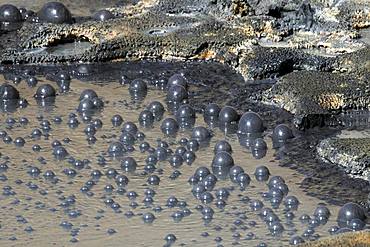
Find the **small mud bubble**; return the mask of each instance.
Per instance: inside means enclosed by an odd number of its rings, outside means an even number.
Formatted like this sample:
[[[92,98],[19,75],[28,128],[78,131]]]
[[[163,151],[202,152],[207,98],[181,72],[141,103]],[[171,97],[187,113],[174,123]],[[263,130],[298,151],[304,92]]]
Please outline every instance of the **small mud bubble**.
[[[188,183],[191,185],[198,185],[196,184],[200,181],[199,180],[196,176],[192,175],[194,176],[190,176],[188,180]]]
[[[95,127],[97,129],[101,129],[103,127],[103,123],[102,120],[98,119],[95,119],[91,121],[91,125]]]
[[[273,131],[272,136],[274,142],[285,142],[285,141],[294,137],[292,131],[287,125],[283,124],[280,124],[276,126]]]
[[[202,166],[204,167],[198,167],[195,172],[194,175],[199,181],[201,181],[205,178],[210,174],[211,174],[210,170],[206,167]]]
[[[169,161],[170,165],[175,168],[179,168],[181,165],[182,167],[182,165],[184,161],[182,156],[178,154],[173,154],[175,155],[170,156]]]
[[[147,110],[143,110],[139,115],[138,120],[141,126],[146,127],[152,127],[155,119],[153,113],[151,111]]]
[[[181,74],[174,74],[168,79],[167,86],[166,85],[167,90],[171,88],[172,86],[176,85],[184,87],[186,90],[188,86],[188,84],[187,79]]]
[[[150,175],[147,180],[147,183],[150,185],[159,185],[160,181],[160,178],[156,175]]]
[[[138,131],[138,129],[135,123],[131,122],[125,122],[122,126],[121,132],[122,131],[124,133],[129,133],[133,135],[136,135]]]
[[[114,229],[112,227],[111,229],[110,227],[107,231],[107,232],[109,235],[113,235],[114,234],[118,232]]]
[[[128,132],[123,132],[120,137],[119,140],[119,141],[125,145],[126,145],[127,151],[131,152],[130,151],[130,150],[133,146],[136,140],[135,141],[135,136],[132,134]]]
[[[183,104],[177,109],[176,114],[176,120],[179,122],[195,122],[195,119],[196,115],[195,111],[191,106],[187,104]]]
[[[198,141],[199,140],[194,139],[190,139],[187,144],[186,147],[187,145],[187,149],[193,152],[195,152],[199,150],[200,145]]]
[[[177,147],[175,151],[175,155],[176,154],[183,156],[187,150],[186,149],[185,147],[181,146],[179,147]]]
[[[38,83],[38,82],[37,78],[33,76],[30,76],[26,78],[26,82],[29,87],[35,87]]]
[[[79,98],[79,101],[82,101],[84,99],[88,99],[92,100],[96,98],[98,98],[98,96],[96,92],[94,90],[90,89],[86,89],[82,91]]]
[[[147,84],[144,80],[140,79],[134,79],[130,84],[129,89],[130,93],[146,93],[147,91]]]
[[[123,123],[123,119],[121,115],[115,114],[117,115],[114,115],[111,119],[112,124],[114,127],[118,127]]]
[[[289,244],[292,245],[299,245],[304,243],[305,242],[303,238],[299,236],[294,236],[290,239]]]
[[[115,177],[115,181],[117,185],[118,186],[123,187],[127,186],[128,182],[129,184],[129,179],[124,175],[118,175]]]
[[[281,183],[285,183],[285,181],[282,177],[277,175],[278,176],[275,176],[271,177],[268,183],[268,187],[270,188],[274,187],[274,185]]]
[[[164,239],[167,243],[168,244],[172,244],[176,242],[177,238],[174,234],[167,234]]]
[[[230,154],[232,153],[232,148],[230,144],[226,140],[222,140],[217,142],[214,148],[214,153],[217,154],[217,153],[222,151],[226,152]]]
[[[264,205],[262,201],[258,200],[251,200],[249,204],[252,210],[256,211],[262,209]]]
[[[292,209],[296,210],[297,209],[299,204],[299,200],[294,196],[287,196],[284,201],[284,204],[287,209]]]
[[[174,196],[170,196],[167,200],[166,206],[170,208],[176,207],[178,203],[178,199]]]
[[[165,111],[163,104],[158,101],[152,101],[147,107],[146,106],[147,110],[151,111],[156,120],[159,121],[161,120]]]
[[[326,206],[320,205],[315,209],[314,214],[314,216],[317,217],[322,216],[328,218],[329,218],[331,214],[329,209]]]
[[[339,226],[331,226],[328,230],[329,234],[332,235],[336,233],[340,228]]]
[[[55,173],[51,170],[46,170],[43,175],[45,178],[46,179],[50,179],[50,180],[55,178],[56,177]]]
[[[56,96],[56,92],[54,88],[54,87],[49,84],[46,84],[39,86],[34,97],[38,99],[43,99],[51,97],[55,97]]]
[[[23,98],[22,98],[18,100],[18,104],[20,108],[26,108],[29,104],[27,100]]]
[[[155,216],[151,213],[149,211],[148,213],[144,213],[142,217],[142,218],[145,224],[146,223],[151,223],[155,220]]]
[[[265,141],[264,142],[263,138],[257,138],[252,142],[251,147],[251,149],[254,151],[262,150],[266,150],[267,149],[267,145]]]
[[[195,153],[192,151],[186,151],[183,156],[184,159],[187,164],[190,165],[195,161],[196,157]]]
[[[63,93],[69,92],[70,88],[70,81],[64,80],[59,80],[61,81],[57,81],[57,86],[58,84],[59,90],[62,94]]]
[[[14,23],[21,22],[22,20],[22,16],[18,8],[13,5],[9,4],[5,4],[1,6],[0,7],[0,22]]]
[[[128,85],[130,82],[127,76],[125,75],[120,75],[119,80],[119,84],[124,85]]]
[[[17,85],[21,83],[22,79],[22,77],[17,75],[14,75],[12,79],[11,79],[14,84]]]
[[[337,221],[339,226],[342,227],[344,227],[348,226],[352,219],[358,219],[364,221],[366,220],[366,215],[364,209],[359,204],[350,202],[351,203],[347,203],[343,206],[341,208],[338,213]]]
[[[38,13],[39,18],[43,21],[46,22],[57,24],[68,23],[72,23],[72,17],[70,11],[66,8],[64,4],[57,2],[47,2]]]
[[[188,99],[188,94],[187,89],[179,85],[174,85],[170,87],[167,93],[167,100],[168,102],[177,103],[183,102],[184,100]]]
[[[81,100],[79,104],[77,110],[79,111],[77,112],[84,113],[91,113],[95,110],[95,106],[93,101],[90,99],[86,98],[82,100]]]
[[[179,125],[175,119],[171,118],[167,118],[163,120],[160,127],[163,134],[167,135],[172,136],[176,135],[179,129]]]
[[[68,154],[67,150],[62,146],[58,146],[54,148],[53,149],[53,154],[56,159],[61,160],[65,158],[65,157],[69,155]]]
[[[74,71],[73,69],[73,73],[77,76],[81,77],[89,75],[93,73],[93,67],[91,65],[87,64],[80,64],[82,65],[78,65]]]
[[[56,74],[55,79],[55,80],[60,81],[70,81],[71,79],[71,78],[68,72],[64,71],[60,71]]]
[[[124,153],[126,153],[126,149],[122,143],[120,142],[114,142],[109,145],[108,152],[111,157],[118,157],[123,156]]]
[[[184,215],[182,211],[178,211],[174,212],[171,216],[175,222],[180,222],[185,215]]]
[[[166,148],[160,146],[156,148],[155,153],[156,156],[158,160],[163,161],[167,159],[168,153]]]
[[[18,100],[20,96],[19,97],[19,93],[17,89],[11,85],[7,84],[2,84],[0,87],[0,97],[2,101],[14,100]]]
[[[218,119],[221,109],[218,104],[214,103],[209,103],[204,110],[203,116],[206,123],[207,122],[214,121],[218,121]]]
[[[353,219],[349,222],[348,227],[352,229],[354,231],[359,231],[364,229],[366,225],[366,224],[363,220],[359,219],[355,219],[357,218]]]
[[[85,127],[84,131],[85,135],[87,135],[89,137],[94,136],[96,133],[96,129],[93,125],[89,124]]]
[[[253,112],[248,112],[243,114],[239,122],[238,129],[239,133],[245,135],[253,135],[262,133],[264,131],[264,127],[263,122],[261,118],[257,113]]]
[[[100,10],[93,15],[93,19],[97,21],[105,21],[110,19],[114,19],[112,18],[116,17],[112,14],[113,13],[107,10]]]
[[[242,167],[238,166],[232,166],[229,171],[229,176],[231,181],[235,183],[237,183],[237,176],[240,174],[244,173],[244,169]]]
[[[29,121],[28,118],[24,117],[20,117],[19,119],[19,123],[24,126],[28,125]]]
[[[195,127],[192,132],[192,139],[194,139],[201,143],[205,143],[209,141],[212,136],[209,130],[206,128],[202,126],[197,126],[199,127]]]
[[[254,175],[257,176],[267,176],[267,178],[270,174],[270,173],[269,169],[265,166],[258,166],[255,170]]]
[[[239,115],[235,109],[235,108],[230,106],[226,106],[222,108],[219,113],[218,119],[220,123],[220,126],[225,124],[226,123],[228,124],[235,123],[238,121],[240,116]]]
[[[236,178],[236,180],[240,187],[244,187],[243,188],[248,186],[249,185],[251,180],[249,175],[245,173],[239,173]]]
[[[22,137],[17,137],[14,141],[15,146],[19,147],[23,147],[24,146],[26,142],[24,138]]]
[[[216,190],[215,194],[218,199],[227,200],[230,194],[230,192],[225,188],[221,188],[217,190]]]
[[[132,172],[136,170],[137,164],[134,158],[130,157],[125,157],[121,162],[121,169],[126,172]]]

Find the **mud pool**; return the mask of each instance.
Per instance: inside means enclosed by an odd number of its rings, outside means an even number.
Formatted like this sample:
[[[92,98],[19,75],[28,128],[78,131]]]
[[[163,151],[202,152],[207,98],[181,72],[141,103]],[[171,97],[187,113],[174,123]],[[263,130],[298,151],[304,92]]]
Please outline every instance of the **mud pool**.
[[[204,126],[211,130],[213,137],[195,153],[197,159],[191,164],[184,164],[174,169],[167,160],[158,162],[153,170],[146,169],[148,151],[141,152],[139,146],[144,140],[154,148],[166,142],[173,153],[179,147],[181,138],[190,139],[192,129],[181,129],[175,137],[167,137],[161,131],[160,126],[163,119],[175,116],[167,108],[161,121],[156,121],[152,128],[141,127],[138,121],[139,114],[150,102],[159,101],[166,107],[166,93],[158,83],[149,83],[147,95],[141,100],[133,99],[126,85],[119,84],[119,79],[101,80],[86,76],[73,76],[69,92],[58,92],[54,102],[40,106],[33,97],[38,86],[49,82],[56,90],[59,86],[47,76],[37,75],[38,85],[30,89],[25,80],[15,85],[7,74],[2,80],[14,85],[29,104],[25,109],[18,109],[13,112],[1,112],[0,129],[14,140],[22,136],[26,141],[24,147],[16,147],[13,141],[0,143],[1,175],[0,183],[3,192],[0,196],[0,230],[0,246],[66,246],[76,244],[80,246],[112,246],[116,245],[135,246],[162,246],[166,244],[176,246],[229,246],[233,245],[252,246],[281,246],[295,243],[290,240],[295,236],[301,236],[305,242],[330,235],[330,228],[337,225],[336,218],[340,207],[307,195],[299,185],[305,177],[291,169],[278,166],[268,129],[263,135],[268,147],[267,153],[255,158],[250,149],[240,145],[237,134],[226,134],[218,128],[206,124],[201,113],[197,112],[195,126]],[[250,184],[243,189],[228,179],[219,179],[211,192],[214,198],[212,202],[205,203],[195,197],[192,192],[193,186],[187,182],[200,166],[211,169],[215,143],[226,139],[232,146],[235,165],[241,166],[251,179]],[[285,198],[272,205],[268,196],[269,189],[266,181],[257,181],[254,175],[255,169],[263,164],[271,173],[270,178],[277,175],[282,177],[289,188],[288,196],[296,196],[300,203],[297,210],[287,210],[284,204]],[[125,123],[130,121],[136,124],[145,135],[145,139],[137,140],[123,157],[111,158],[107,152],[109,145],[120,138],[122,126],[113,127],[111,120],[115,114],[121,115]],[[104,102],[104,108],[84,120],[76,111],[80,95],[86,89],[93,89]],[[274,230],[259,215],[263,210],[250,207],[256,200],[260,200],[265,207],[273,208],[274,215],[281,224]],[[96,143],[88,143],[85,127],[96,119],[100,119],[104,125],[96,130]],[[309,220],[308,215],[313,219],[315,210],[320,205],[326,205],[332,215],[321,224],[316,220]],[[126,186],[118,186],[115,181],[106,174],[109,168],[114,168],[121,175],[126,175],[129,181]],[[57,160],[53,154],[52,144],[58,139],[69,154],[65,159]],[[126,172],[121,169],[121,160],[129,156],[137,161],[136,171]],[[224,200],[226,207],[217,206],[215,190],[225,187],[231,195]],[[74,112],[80,124],[72,129],[67,123]],[[159,185],[148,185],[147,178],[151,175],[157,175],[160,179]],[[38,138],[30,137],[34,129],[41,129],[42,135]],[[165,238],[169,233],[176,236],[176,242],[166,242]],[[40,171],[39,175],[31,177],[29,169],[37,167]],[[211,207],[215,214],[202,214],[202,209]],[[178,201],[168,206],[168,199],[173,195]],[[53,171],[56,178],[49,180],[46,171]],[[23,116],[29,120],[28,124],[21,124],[19,120]],[[41,147],[40,151],[32,150],[35,143]],[[61,117],[62,123],[55,123],[55,117]],[[156,217],[150,224],[151,218],[150,212]],[[147,192],[150,187],[156,194]],[[278,230],[283,225],[284,231]],[[45,121],[50,121],[50,127]],[[306,220],[301,220],[302,214]]]

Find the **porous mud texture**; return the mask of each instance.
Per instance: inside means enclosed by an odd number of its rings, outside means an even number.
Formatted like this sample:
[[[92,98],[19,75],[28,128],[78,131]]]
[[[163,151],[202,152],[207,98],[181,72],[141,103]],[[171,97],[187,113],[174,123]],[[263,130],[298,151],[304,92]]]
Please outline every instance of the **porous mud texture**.
[[[368,109],[370,105],[370,87],[366,81],[346,75],[328,72],[298,71],[284,76],[270,89],[263,94],[263,101],[268,104],[274,104],[296,115],[295,116],[296,125],[300,126],[315,125],[312,122],[324,123],[325,118],[329,118],[345,110],[360,109]]]
[[[230,47],[235,47],[250,35],[239,28],[230,27],[213,18],[196,11],[190,16],[180,14],[170,14],[172,4],[168,2],[164,5],[155,1],[141,1],[137,5],[111,9],[118,18],[102,22],[98,22],[90,20],[80,23],[59,25],[47,24],[24,23],[22,28],[16,34],[16,42],[7,47],[0,59],[4,63],[35,63],[77,61],[93,62],[120,59],[133,60],[143,58],[170,59],[174,58],[191,59],[197,57],[214,57],[218,53],[226,52]],[[90,43],[90,47],[83,51],[66,55],[61,53],[44,51],[43,49],[79,40],[83,40]],[[181,1],[183,7],[188,6]],[[163,6],[168,7],[166,12]]]
[[[317,153],[324,161],[339,165],[343,167],[346,173],[354,177],[358,177],[370,181],[370,138],[329,138],[320,142],[317,148]]]
[[[357,232],[349,232],[341,234],[335,235],[331,237],[309,242],[299,245],[299,247],[365,247],[370,245],[370,231],[359,231]]]
[[[260,41],[275,42],[283,40],[287,42],[289,47],[301,47],[300,43],[314,47],[328,47],[335,51],[343,49],[357,50],[364,46],[355,40],[356,34],[354,27],[361,28],[366,27],[369,18],[368,14],[369,4],[359,1],[348,1],[351,5],[341,4],[334,4],[329,1],[253,1],[227,0],[223,1],[207,0],[193,1],[143,0],[141,1],[122,1],[119,5],[108,8],[116,15],[116,19],[99,22],[88,19],[81,20],[77,18],[73,25],[57,25],[25,22],[20,30],[16,32],[5,33],[5,37],[13,37],[0,58],[1,62],[15,62],[26,63],[78,61],[100,61],[116,59],[159,58],[212,59],[222,62],[229,62],[238,67],[248,55],[250,47]],[[43,53],[33,49],[45,48],[79,39],[84,39],[91,43],[91,47],[80,53],[67,56],[53,53]],[[333,9],[337,10],[338,14],[329,18],[325,13]],[[77,7],[69,1],[64,2],[73,9]],[[304,36],[314,44],[309,45]],[[363,25],[353,23],[356,17],[356,23],[364,22]],[[242,72],[247,68],[240,68]]]

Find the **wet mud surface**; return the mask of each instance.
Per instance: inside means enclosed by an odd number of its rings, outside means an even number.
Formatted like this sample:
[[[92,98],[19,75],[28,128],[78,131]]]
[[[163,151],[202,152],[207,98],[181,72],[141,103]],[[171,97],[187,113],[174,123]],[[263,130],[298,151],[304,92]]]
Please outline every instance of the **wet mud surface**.
[[[0,102],[0,127],[1,132],[0,155],[0,184],[3,188],[0,211],[6,217],[0,220],[0,245],[22,246],[26,243],[43,246],[50,242],[49,235],[56,236],[53,245],[113,245],[121,243],[123,236],[128,245],[150,246],[154,245],[223,246],[237,245],[280,246],[326,237],[336,231],[336,218],[340,207],[349,202],[359,203],[368,214],[370,209],[370,182],[363,177],[369,173],[368,160],[369,138],[361,134],[354,140],[324,147],[318,152],[319,145],[344,133],[360,130],[364,134],[369,128],[369,108],[370,52],[369,45],[370,7],[368,2],[360,0],[340,1],[207,1],[153,0],[131,1],[62,1],[72,13],[62,24],[44,22],[42,13],[23,12],[23,21],[16,23],[0,23],[0,64],[1,84],[8,83],[19,91],[20,99]],[[167,143],[173,152],[178,148],[181,137],[191,138],[193,125],[170,138],[164,136],[161,121],[155,121],[153,128],[140,127],[138,116],[151,118],[143,109],[155,99],[166,105],[165,117],[176,117],[172,111],[182,103],[189,103],[196,113],[196,125],[206,126],[213,135],[209,143],[196,152],[196,162],[173,168],[167,159],[157,163],[155,169],[146,160],[152,151],[139,152],[143,138],[136,137],[133,145],[127,145],[126,155],[134,157],[137,163],[137,170],[127,174],[121,166],[122,157],[114,160],[109,155],[113,141],[127,142],[131,136],[121,136],[121,127],[112,126],[111,117],[119,113],[125,122],[132,121],[145,133],[145,140],[153,147]],[[199,166],[211,167],[214,145],[220,140],[226,140],[232,145],[235,164],[240,165],[251,178],[250,185],[243,189],[228,179],[218,181],[215,188],[227,188],[230,193],[229,200],[206,202],[212,198],[208,192],[202,200],[193,196],[188,180]],[[266,153],[256,153],[248,146],[255,142],[256,136],[241,139],[235,124],[222,130],[214,123],[204,122],[203,115],[210,103],[233,107],[236,111],[236,123],[245,112],[252,111],[260,116],[265,127],[262,137],[269,147]],[[267,166],[272,175],[280,175],[285,179],[290,195],[296,196],[300,202],[298,211],[284,209],[284,197],[270,198],[266,181],[260,182],[252,175],[259,164]],[[56,90],[56,97],[36,101],[34,95],[39,85],[49,82]],[[269,225],[251,206],[258,199],[275,212]],[[167,87],[168,78],[178,73],[185,77],[189,85],[172,90]],[[109,168],[114,168],[129,179],[129,185],[121,186],[106,174]],[[12,4],[38,12],[47,1],[17,1]],[[278,124],[287,124],[289,132],[283,128],[281,136],[293,134],[283,144],[272,141]],[[52,153],[59,144],[58,139],[69,152],[67,159],[56,160]],[[75,111],[85,107],[95,109],[91,118],[102,120],[102,128],[93,126],[90,117]],[[79,102],[79,95],[86,88],[95,90],[100,97]],[[325,204],[331,210],[331,218],[312,214],[319,204]],[[168,207],[167,200],[173,194],[180,202],[174,207]],[[39,89],[39,98],[55,92],[50,88]],[[348,227],[359,230],[361,222],[348,222]],[[40,138],[31,138],[35,128],[42,129]],[[101,9],[108,11],[107,17],[94,15]],[[148,188],[154,188],[156,195],[144,195]],[[5,92],[10,87],[1,87],[3,97],[13,97]],[[187,92],[184,101],[175,100],[181,93]],[[154,183],[159,177],[160,185],[148,185],[148,177]],[[201,211],[208,206],[214,209],[214,214]],[[311,220],[299,220],[303,214],[311,215]],[[52,119],[60,115],[63,121],[60,125]],[[39,170],[39,176],[30,176],[29,172]],[[144,94],[140,91],[146,84],[149,90]],[[359,243],[367,237],[359,234]],[[73,128],[66,123],[80,123]],[[209,189],[215,198],[216,189]],[[176,163],[180,157],[170,157]],[[343,227],[340,232],[349,231]]]
[[[146,61],[133,63],[109,63],[88,65],[89,73],[82,74],[78,72],[78,66],[33,66],[3,67],[5,77],[10,81],[14,75],[22,75],[23,71],[36,69],[37,73],[48,78],[53,78],[53,74],[56,74],[58,70],[68,71],[73,76],[85,82],[100,81],[108,83],[119,84],[120,78],[124,77],[128,83],[136,78],[145,78],[147,82],[157,88],[163,87],[169,77],[176,72],[181,72],[190,80],[190,102],[200,114],[209,103],[215,103],[232,106],[241,114],[246,111],[251,110],[260,114],[269,132],[278,124],[282,123],[291,124],[293,117],[290,113],[276,107],[263,104],[254,99],[256,92],[266,90],[273,85],[270,80],[252,83],[245,85],[241,76],[232,70],[217,63],[208,63],[188,62],[184,64],[180,62],[162,63]],[[281,149],[277,155],[283,154],[281,165],[291,167],[310,177],[305,180],[305,188],[315,188],[315,195],[321,195],[321,199],[329,196],[340,204],[352,200],[359,202],[366,206],[367,196],[370,191],[368,182],[350,178],[343,172],[335,166],[329,166],[317,158],[316,147],[320,140],[338,133],[338,129],[328,127],[306,131],[296,131],[296,138]],[[329,189],[320,185],[323,183],[318,181],[326,181]],[[318,169],[318,165],[328,172],[323,173],[322,169]],[[344,192],[342,184],[344,182]]]
[[[1,211],[7,215],[0,223],[2,227],[1,242],[7,246],[21,246],[26,242],[41,245],[50,242],[48,235],[58,236],[52,242],[57,245],[76,242],[82,245],[113,245],[119,243],[124,235],[127,243],[144,246],[161,245],[167,243],[163,238],[169,233],[174,233],[178,239],[175,244],[195,246],[213,245],[218,243],[229,245],[238,243],[255,245],[264,242],[271,246],[287,245],[293,235],[303,235],[309,223],[301,223],[299,217],[304,214],[312,215],[318,205],[322,203],[328,206],[332,215],[326,224],[315,227],[315,232],[304,237],[306,241],[329,235],[329,227],[337,224],[336,216],[340,206],[347,202],[358,202],[366,207],[368,183],[346,177],[334,167],[320,164],[307,149],[317,139],[310,135],[311,139],[298,131],[293,134],[297,137],[276,151],[269,135],[277,123],[287,122],[292,118],[289,113],[282,114],[271,106],[264,106],[247,97],[242,103],[234,98],[232,94],[239,82],[246,88],[240,76],[226,67],[211,63],[164,63],[146,61],[134,63],[100,64],[89,66],[36,66],[3,67],[4,80],[15,86],[23,97],[29,101],[29,106],[24,109],[17,109],[13,112],[3,112],[1,126],[13,140],[22,136],[26,142],[24,147],[16,147],[14,143],[2,144],[0,149],[2,162],[7,168],[2,172],[1,183],[4,189]],[[256,160],[248,148],[241,146],[236,134],[227,134],[214,127],[208,126],[214,134],[209,144],[196,152],[196,160],[191,166],[185,164],[174,170],[167,161],[159,162],[153,174],[160,177],[160,186],[147,185],[147,178],[151,174],[145,171],[145,161],[147,154],[139,151],[140,140],[134,144],[135,150],[127,155],[136,158],[137,166],[135,173],[126,173],[120,169],[120,159],[111,159],[107,153],[108,147],[121,133],[121,127],[112,127],[111,118],[114,114],[120,114],[125,121],[132,121],[140,126],[137,119],[141,110],[152,101],[157,100],[166,105],[164,88],[168,77],[180,71],[189,79],[189,103],[194,106],[198,113],[195,126],[207,126],[202,117],[202,109],[210,102],[217,102],[220,106],[233,105],[241,113],[250,109],[260,113],[266,127],[264,138],[268,145],[266,157]],[[215,190],[222,187],[230,188],[230,196],[224,209],[218,209],[214,202],[205,204],[193,197],[188,180],[198,167],[203,166],[210,168],[213,157],[213,148],[218,140],[226,140],[232,145],[235,164],[240,165],[251,178],[250,185],[243,191],[229,180],[218,180]],[[283,202],[274,210],[284,227],[283,234],[272,234],[268,226],[249,205],[258,198],[268,207],[274,207],[261,193],[269,190],[265,182],[258,182],[253,174],[258,165],[266,165],[272,175],[281,175],[289,187],[289,195],[295,195],[300,202],[298,211],[292,211],[296,216],[291,220],[287,220]],[[102,129],[98,129],[95,135],[97,139],[95,144],[88,143],[84,132],[86,125],[79,116],[80,125],[74,129],[67,126],[70,112],[76,112],[79,94],[86,88],[95,90],[106,106],[92,118],[99,118],[103,123]],[[47,82],[57,88],[57,84],[51,80],[60,71],[68,72],[72,78],[69,92],[58,92],[54,102],[43,107],[33,99],[37,87],[31,88],[27,86],[28,71],[35,71],[38,79],[38,86]],[[160,130],[160,122],[156,122],[151,129],[139,127],[145,134],[145,139],[152,147],[156,147],[159,138],[168,143],[173,151],[178,147],[180,138],[191,136],[191,130],[180,131],[175,138],[166,138]],[[133,99],[126,85],[120,85],[120,77],[126,84],[137,78],[145,79],[149,88],[147,95],[142,101]],[[74,159],[83,161],[83,169],[78,169],[66,159],[59,161],[53,157],[51,144],[58,139]],[[123,191],[105,174],[108,168],[115,168],[119,173],[128,176],[129,182]],[[45,129],[40,140],[29,137],[34,128],[39,128],[42,120],[51,121],[50,130]],[[211,206],[215,212],[212,221],[204,221],[198,205]],[[91,173],[99,169],[102,175],[86,193],[80,189],[93,178]],[[175,195],[179,201],[186,201],[187,206],[166,207],[167,199]],[[156,193],[153,203],[144,203],[146,188],[153,188]],[[143,215],[152,212],[156,219],[150,224],[143,222]],[[112,199],[121,207],[117,210],[105,204],[105,199]],[[56,175],[57,180],[47,180],[44,175],[47,170],[52,170]],[[31,168],[38,167],[42,173],[35,177],[28,175]],[[185,208],[193,212],[188,216],[173,216]],[[18,85],[11,82],[14,75],[25,77]],[[19,117],[28,117],[28,125],[20,125]],[[64,120],[60,125],[53,122],[54,116],[59,116]],[[127,193],[134,190],[139,196],[128,199]],[[35,144],[40,144],[41,152],[34,152],[31,147]],[[251,85],[255,92],[263,84]],[[9,125],[8,118],[15,118],[15,124]],[[174,116],[168,110],[164,116]],[[176,179],[173,174],[176,169],[179,173]],[[159,204],[164,211],[156,211]],[[71,169],[76,170],[76,175],[71,174]],[[101,164],[101,156],[107,161]],[[141,237],[144,231],[148,237]],[[302,159],[302,149],[306,158]],[[294,157],[298,161],[292,165]],[[219,76],[221,68],[223,73]],[[270,85],[267,81],[265,87]]]

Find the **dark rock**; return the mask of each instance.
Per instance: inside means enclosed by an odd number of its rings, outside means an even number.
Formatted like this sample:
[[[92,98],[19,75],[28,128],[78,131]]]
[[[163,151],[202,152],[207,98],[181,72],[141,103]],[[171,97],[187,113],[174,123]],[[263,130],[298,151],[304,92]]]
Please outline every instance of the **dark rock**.
[[[330,138],[322,141],[318,144],[317,148],[317,152],[320,157],[325,161],[333,164],[337,164],[343,168],[345,172],[351,176],[361,178],[370,181],[370,172],[369,168],[370,160],[370,138]]]

